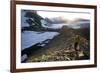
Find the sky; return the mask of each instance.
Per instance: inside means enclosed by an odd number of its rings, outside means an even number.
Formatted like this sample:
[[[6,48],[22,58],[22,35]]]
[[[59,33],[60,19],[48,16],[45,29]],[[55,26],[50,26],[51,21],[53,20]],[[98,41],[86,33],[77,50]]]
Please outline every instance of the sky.
[[[67,19],[72,20],[76,18],[90,19],[90,13],[76,12],[60,12],[46,11],[37,11],[39,15],[43,17],[44,18],[48,17],[47,18],[61,17]]]

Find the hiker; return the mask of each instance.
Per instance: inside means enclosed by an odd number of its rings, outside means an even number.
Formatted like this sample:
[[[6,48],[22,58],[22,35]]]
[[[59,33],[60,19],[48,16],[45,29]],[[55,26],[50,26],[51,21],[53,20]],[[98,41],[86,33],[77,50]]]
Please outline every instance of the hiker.
[[[78,48],[78,47],[80,43],[80,39],[79,35],[75,35],[77,36],[74,38],[74,47],[77,52]]]
[[[78,52],[79,48],[78,49],[80,42],[80,36],[78,35],[76,35],[74,39],[74,47],[76,54],[76,58],[80,57],[79,56]]]

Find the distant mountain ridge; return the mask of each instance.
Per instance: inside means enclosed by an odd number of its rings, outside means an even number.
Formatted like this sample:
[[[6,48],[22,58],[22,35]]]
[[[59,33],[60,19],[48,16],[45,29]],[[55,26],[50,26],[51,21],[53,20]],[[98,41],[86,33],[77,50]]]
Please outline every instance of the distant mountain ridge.
[[[76,19],[72,21],[65,19],[61,18],[61,17],[47,18],[43,18],[36,12],[38,11],[31,11],[23,10],[21,14],[22,14],[22,18],[20,19],[22,19],[21,24],[22,28],[27,30],[28,28],[28,30],[31,29],[29,30],[39,29],[39,30],[47,28],[45,29],[49,28],[50,29],[60,29],[64,26],[66,25],[67,26],[74,29],[86,28],[90,28],[90,20],[87,19],[77,18]],[[23,28],[24,27],[26,28]]]
[[[86,19],[82,19],[78,18],[79,19],[76,19],[71,22],[70,23],[69,27],[72,27],[76,29],[79,28],[90,28],[90,20]]]

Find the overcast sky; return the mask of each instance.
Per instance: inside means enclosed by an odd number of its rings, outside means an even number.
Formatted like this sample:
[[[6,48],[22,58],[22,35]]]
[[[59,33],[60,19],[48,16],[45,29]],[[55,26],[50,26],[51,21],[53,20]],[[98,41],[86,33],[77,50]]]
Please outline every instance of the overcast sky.
[[[59,12],[45,11],[37,11],[39,15],[43,17],[44,18],[48,17],[47,18],[61,17],[67,19],[72,20],[76,18],[79,18],[90,19],[90,13],[86,13],[78,12],[69,12],[71,11],[67,12]]]

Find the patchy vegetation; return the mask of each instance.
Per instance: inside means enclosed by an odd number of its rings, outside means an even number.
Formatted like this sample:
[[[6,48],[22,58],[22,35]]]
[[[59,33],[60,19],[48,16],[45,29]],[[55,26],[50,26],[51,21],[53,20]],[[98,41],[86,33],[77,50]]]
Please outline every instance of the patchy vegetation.
[[[89,40],[86,39],[80,36],[80,43],[77,48],[77,51],[75,50],[74,45],[74,39],[76,35],[77,34],[73,33],[73,30],[68,29],[70,28],[65,27],[60,30],[60,35],[59,35],[53,39],[52,39],[50,43],[47,43],[49,44],[33,54],[27,61],[28,62],[42,62],[57,61],[65,61],[78,60],[82,60],[89,59],[90,57],[90,52],[89,47],[90,49],[89,44]]]

